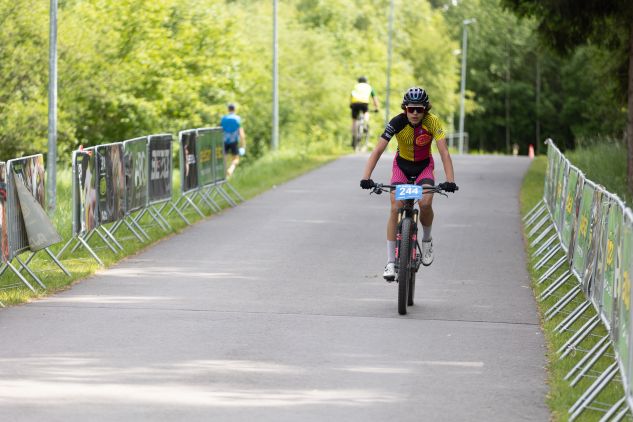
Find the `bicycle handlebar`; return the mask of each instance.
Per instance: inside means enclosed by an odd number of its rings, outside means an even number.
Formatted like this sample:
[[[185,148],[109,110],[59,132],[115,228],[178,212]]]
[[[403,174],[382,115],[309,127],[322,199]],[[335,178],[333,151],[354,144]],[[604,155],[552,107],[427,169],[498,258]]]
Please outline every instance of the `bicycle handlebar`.
[[[380,183],[374,183],[374,186],[370,190],[370,194],[373,193],[378,194],[382,194],[382,192],[390,192],[396,189],[397,185],[384,184]],[[445,192],[438,184],[434,186],[422,186],[423,190],[423,194],[436,193],[440,194],[444,196],[449,196]]]

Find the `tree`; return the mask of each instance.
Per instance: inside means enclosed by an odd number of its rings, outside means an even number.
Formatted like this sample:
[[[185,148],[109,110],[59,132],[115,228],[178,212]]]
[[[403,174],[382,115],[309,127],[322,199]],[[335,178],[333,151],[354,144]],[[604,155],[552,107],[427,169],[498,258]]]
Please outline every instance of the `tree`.
[[[627,103],[628,115],[625,133],[627,148],[627,184],[629,193],[633,194],[633,2],[626,0],[502,0],[503,4],[520,16],[528,16],[536,18],[538,31],[545,43],[561,53],[570,52],[579,46],[587,44],[596,44],[604,46],[621,59],[622,68],[628,70],[621,73],[621,81],[623,92],[627,92],[627,98],[622,98],[622,104]]]

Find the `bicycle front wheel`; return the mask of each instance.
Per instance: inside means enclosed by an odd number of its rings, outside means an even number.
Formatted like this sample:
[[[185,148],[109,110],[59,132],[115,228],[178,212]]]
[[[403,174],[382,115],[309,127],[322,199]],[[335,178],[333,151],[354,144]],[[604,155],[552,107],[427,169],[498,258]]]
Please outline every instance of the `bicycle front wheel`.
[[[401,223],[401,237],[400,246],[398,252],[398,261],[399,265],[398,272],[398,313],[404,316],[407,312],[407,306],[409,298],[409,289],[410,275],[413,270],[411,264],[412,251],[411,249],[413,246],[411,237],[412,231],[412,226],[413,222],[411,218],[404,218]]]

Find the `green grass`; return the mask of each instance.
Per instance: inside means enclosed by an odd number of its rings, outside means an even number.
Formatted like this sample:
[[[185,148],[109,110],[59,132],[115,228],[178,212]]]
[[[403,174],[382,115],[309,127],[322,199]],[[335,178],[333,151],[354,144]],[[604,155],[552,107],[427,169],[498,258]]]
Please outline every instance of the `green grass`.
[[[564,421],[569,419],[568,410],[596,378],[586,376],[574,388],[564,378],[584,354],[582,350],[587,350],[606,334],[606,328],[601,324],[579,345],[579,349],[561,360],[556,352],[586,320],[596,314],[593,307],[586,311],[581,319],[571,326],[569,331],[557,333],[554,328],[585,298],[582,293],[557,316],[546,322],[543,314],[565,293],[577,282],[573,276],[555,295],[541,302],[537,301],[547,345],[547,367],[549,390],[547,401],[553,415],[553,420]],[[546,157],[540,156],[533,161],[524,179],[520,196],[522,216],[526,214],[542,197],[547,161]],[[531,248],[526,244],[529,254],[528,270],[531,276],[533,292],[537,298],[552,281],[556,279],[564,270],[560,270],[539,286],[536,282],[544,270],[536,271],[534,267],[539,258],[534,257],[535,248]],[[615,403],[624,393],[619,376],[615,378],[595,400],[594,405]],[[608,350],[609,356],[603,356],[592,369],[591,376],[601,372],[614,361],[613,350]],[[580,170],[585,170],[578,163],[590,163],[595,150],[583,152],[579,151],[573,155]],[[576,420],[583,421],[598,421],[604,414],[600,412],[589,408]],[[603,177],[599,174],[592,172],[593,180]]]
[[[283,150],[269,154],[253,162],[239,165],[230,182],[244,198],[248,199],[330,161],[341,155],[342,150],[334,148],[307,151]],[[70,277],[66,276],[44,251],[38,252],[29,265],[48,288],[31,292],[13,273],[7,270],[0,279],[0,302],[7,306],[19,304],[69,288],[73,284],[95,273],[100,267],[84,248],[80,248],[71,254],[69,248],[65,251],[60,260],[70,273]],[[141,225],[147,232],[151,240],[140,242],[128,229],[123,227],[116,232],[116,237],[123,246],[123,251],[113,252],[95,236],[89,243],[107,267],[128,256],[135,254],[151,245],[184,229],[188,225],[175,213],[171,213],[167,219],[174,230],[167,232],[158,227],[147,215],[141,221]],[[56,208],[52,220],[63,240],[49,249],[56,255],[72,236],[71,170],[58,170]],[[180,176],[178,170],[174,170],[173,182],[174,202],[180,197]],[[190,206],[185,214],[188,220],[193,223],[202,219]],[[208,219],[212,216],[212,210],[202,208]],[[27,280],[36,288],[37,284],[27,275]],[[19,256],[24,260],[29,256],[25,253]]]

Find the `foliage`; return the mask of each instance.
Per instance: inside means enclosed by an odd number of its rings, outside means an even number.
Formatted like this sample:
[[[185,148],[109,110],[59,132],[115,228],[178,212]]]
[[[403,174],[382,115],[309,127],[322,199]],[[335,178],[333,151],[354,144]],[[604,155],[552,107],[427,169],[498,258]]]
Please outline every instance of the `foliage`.
[[[217,125],[228,102],[236,102],[248,137],[250,161],[267,152],[271,137],[272,61],[272,4],[251,0],[119,0],[61,0],[58,21],[58,65],[59,83],[58,140],[60,160],[68,162],[71,151],[79,146],[114,142],[158,132],[176,133],[186,128]],[[383,102],[386,83],[388,5],[379,0],[280,0],[279,5],[279,47],[280,129],[282,147],[299,146],[306,149],[315,143],[326,143],[331,147],[345,145],[349,140],[349,92],[360,74],[367,76]],[[0,53],[0,152],[9,157],[25,153],[44,152],[47,137],[48,11],[45,3],[28,0],[0,0],[0,22],[4,23],[0,41],[4,47]],[[411,85],[423,84],[429,91],[437,113],[446,119],[456,108],[457,60],[451,53],[456,47],[441,12],[430,8],[426,0],[413,0],[408,9],[397,8],[392,78],[392,111],[398,112],[401,93]]]
[[[467,77],[466,130],[469,134],[471,147],[489,151],[509,151],[511,144],[518,143],[521,154],[527,154],[528,144],[534,144],[538,153],[544,151],[543,141],[550,136],[562,147],[573,148],[579,138],[585,139],[597,136],[621,137],[624,130],[626,114],[622,106],[622,91],[620,81],[622,73],[621,57],[598,45],[582,46],[567,56],[561,56],[542,46],[534,35],[537,31],[538,20],[530,17],[518,18],[511,12],[500,7],[499,0],[462,0],[456,8],[444,4],[436,6],[446,11],[447,20],[453,29],[455,39],[462,35],[463,19],[475,18],[476,22],[468,26],[469,31]],[[540,88],[537,99],[537,86],[540,82]]]

